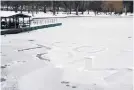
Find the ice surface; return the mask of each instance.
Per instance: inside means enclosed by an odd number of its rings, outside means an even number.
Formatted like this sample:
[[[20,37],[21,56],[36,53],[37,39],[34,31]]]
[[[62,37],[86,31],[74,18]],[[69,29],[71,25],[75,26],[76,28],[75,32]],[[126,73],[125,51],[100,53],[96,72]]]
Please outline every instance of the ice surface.
[[[1,82],[3,90],[6,88],[13,90],[12,88],[15,84],[15,87],[19,89],[16,90],[69,90],[73,89],[82,90],[132,90],[132,86],[133,56],[132,44],[133,36],[133,23],[132,17],[87,17],[77,18],[79,17],[74,18],[70,17],[71,18],[59,18],[58,21],[62,22],[62,26],[50,28],[41,29],[34,31],[10,35],[2,35],[1,38],[2,39],[1,44],[2,50],[1,54],[2,60],[2,65],[7,67],[2,69],[2,77],[6,78],[6,81]],[[62,84],[61,81],[68,81],[70,84]]]

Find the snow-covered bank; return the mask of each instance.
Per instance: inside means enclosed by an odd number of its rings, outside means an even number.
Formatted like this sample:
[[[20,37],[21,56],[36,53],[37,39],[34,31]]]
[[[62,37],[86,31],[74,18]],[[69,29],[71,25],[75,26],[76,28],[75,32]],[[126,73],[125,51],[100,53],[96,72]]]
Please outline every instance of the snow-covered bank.
[[[94,12],[90,11],[88,15],[88,12],[86,12],[83,14],[82,15],[80,11],[78,16],[77,14],[76,16],[75,12],[73,12],[70,14],[62,12],[57,13],[59,14],[53,15],[53,13],[51,12],[46,12],[48,13],[41,12],[35,13],[32,15],[32,13],[24,12],[22,13],[24,14],[32,16],[33,19],[34,18],[60,18],[75,17],[89,17],[93,16],[100,17],[132,17],[133,15],[133,13],[129,13],[126,15],[124,14],[126,13],[124,13],[120,15],[116,15],[112,14],[113,15],[107,15],[102,12],[100,13],[102,14],[95,15]],[[20,12],[15,13],[14,11],[0,11],[1,15],[0,16],[8,16],[20,13]]]
[[[13,87],[13,84],[17,82],[18,90],[40,90],[55,90],[70,90],[75,88],[77,90],[132,90],[132,80],[133,64],[132,66],[133,58],[133,52],[132,48],[133,48],[132,42],[133,38],[133,22],[132,18],[110,18],[112,17],[106,18],[85,17],[81,18],[61,18],[60,20],[63,24],[62,26],[58,27],[43,29],[38,30],[27,33],[23,33],[12,35],[1,36],[2,38],[2,50],[1,54],[2,60],[2,66],[6,65],[7,67],[2,69],[3,78],[5,74],[6,81],[3,81],[3,90],[6,87],[11,90],[13,90],[7,87]],[[16,82],[8,82],[14,80],[13,77],[16,77]],[[26,61],[23,63],[19,63],[13,64],[17,61],[21,62]]]

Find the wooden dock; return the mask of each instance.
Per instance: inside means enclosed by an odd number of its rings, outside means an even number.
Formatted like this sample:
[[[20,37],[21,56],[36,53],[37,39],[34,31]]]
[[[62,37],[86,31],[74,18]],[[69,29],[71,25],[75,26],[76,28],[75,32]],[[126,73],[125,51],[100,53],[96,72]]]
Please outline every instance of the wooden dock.
[[[1,29],[1,35],[10,34],[15,34],[23,32],[31,31],[39,29],[53,27],[62,25],[62,23],[56,23],[54,24],[43,25],[31,27],[27,27],[14,29]]]

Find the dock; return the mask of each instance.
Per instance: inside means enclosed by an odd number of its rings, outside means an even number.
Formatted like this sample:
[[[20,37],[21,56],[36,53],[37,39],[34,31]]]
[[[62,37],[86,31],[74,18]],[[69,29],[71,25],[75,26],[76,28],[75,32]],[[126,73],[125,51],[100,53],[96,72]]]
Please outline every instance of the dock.
[[[42,25],[30,27],[17,28],[11,29],[1,29],[1,35],[10,34],[15,34],[23,32],[33,31],[34,30],[46,28],[58,26],[62,25],[62,23],[56,23],[52,24]]]

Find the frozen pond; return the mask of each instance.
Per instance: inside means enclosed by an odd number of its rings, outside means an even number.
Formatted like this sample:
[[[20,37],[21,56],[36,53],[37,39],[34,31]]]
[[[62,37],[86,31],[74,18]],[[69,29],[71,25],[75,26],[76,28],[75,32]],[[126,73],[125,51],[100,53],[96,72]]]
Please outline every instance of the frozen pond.
[[[51,28],[40,29],[40,30],[17,34],[1,36],[2,40],[1,42],[2,46],[2,53],[1,51],[2,62],[1,66],[2,70],[2,77],[3,79],[2,84],[3,88],[7,88],[11,90],[17,90],[11,88],[15,87],[20,89],[18,90],[54,90],[56,87],[56,90],[69,90],[73,89],[82,90],[132,90],[132,86],[133,56],[133,21],[132,17],[79,17],[81,18],[76,17],[74,18],[59,18],[58,20],[62,22],[62,26],[59,26]],[[48,86],[45,87],[43,83]],[[61,82],[63,81],[69,81],[67,82]],[[35,82],[37,81],[42,80],[39,82]],[[43,78],[45,79],[43,82]],[[42,89],[38,88],[42,87]]]

